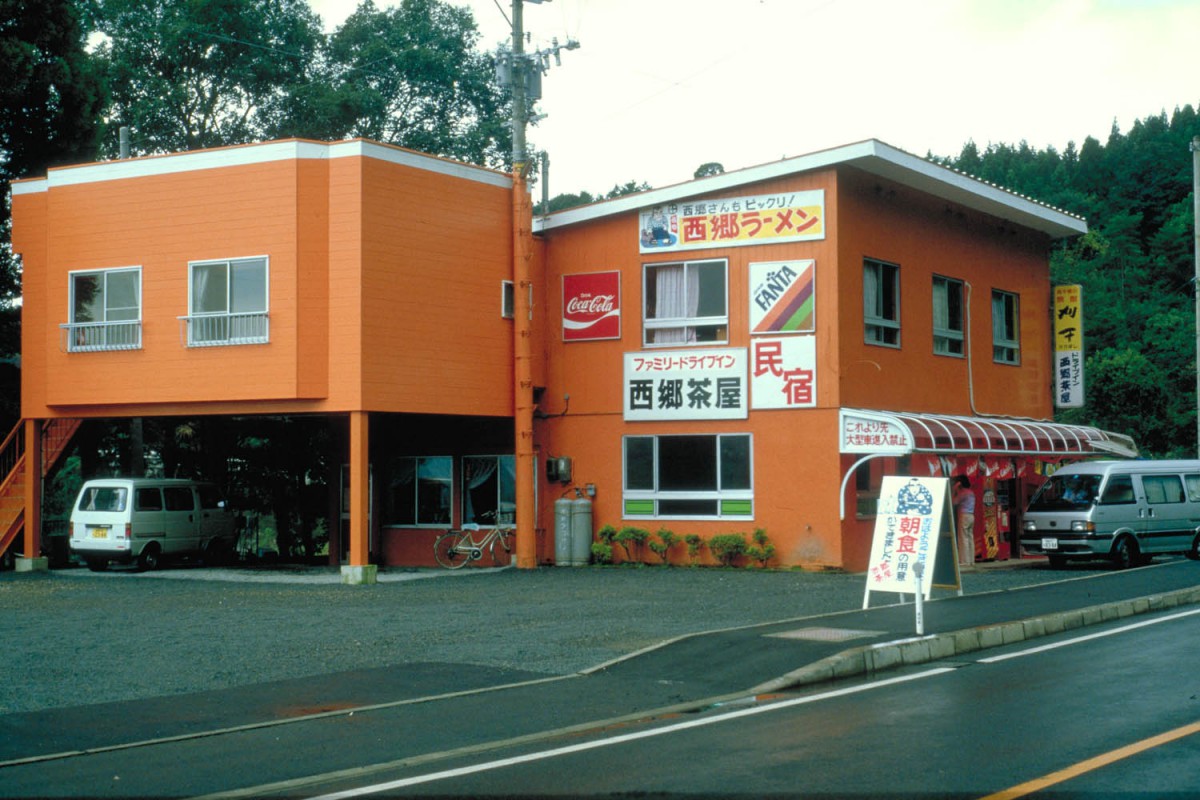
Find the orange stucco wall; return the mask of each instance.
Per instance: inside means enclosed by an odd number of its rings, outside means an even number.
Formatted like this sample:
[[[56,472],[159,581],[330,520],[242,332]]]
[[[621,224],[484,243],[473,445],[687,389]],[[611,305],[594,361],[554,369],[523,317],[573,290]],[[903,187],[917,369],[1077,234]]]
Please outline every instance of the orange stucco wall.
[[[855,519],[853,480],[846,491],[847,519],[842,521],[838,492],[851,460],[839,454],[839,406],[971,414],[967,386],[968,360],[933,355],[931,282],[934,273],[971,283],[971,323],[975,403],[980,413],[1043,417],[1050,415],[1046,344],[1049,340],[1047,242],[1025,232],[1001,231],[999,223],[842,166],[740,188],[711,197],[769,194],[779,190],[825,190],[826,237],[821,241],[640,255],[637,211],[546,232],[544,292],[549,309],[544,340],[546,375],[543,410],[551,415],[564,408],[563,395],[570,394],[569,413],[537,422],[542,457],[567,455],[574,459],[573,487],[595,483],[595,525],[629,525],[704,536],[765,528],[781,564],[864,568],[870,549],[871,523]],[[728,258],[729,347],[749,347],[749,263],[815,258],[817,380],[815,409],[750,410],[747,419],[731,421],[625,422],[623,418],[623,353],[642,348],[642,271],[645,264],[707,258]],[[687,520],[623,518],[622,437],[626,435],[747,432],[753,436],[754,520]],[[562,274],[620,271],[622,332],[619,340],[564,343],[561,339]],[[865,256],[901,264],[901,348],[888,348],[864,344],[861,265]],[[992,363],[990,291],[993,287],[1021,295],[1021,365],[1009,366]],[[553,502],[565,488],[542,477],[541,527],[553,529]]]
[[[554,501],[577,486],[595,485],[594,527],[631,525],[704,536],[765,528],[781,565],[864,567],[870,544],[869,521],[854,519],[854,485],[846,491],[848,519],[840,519],[840,486],[852,458],[839,454],[839,407],[1040,417],[1050,416],[1049,290],[1046,238],[843,165],[700,196],[717,198],[823,189],[826,237],[813,241],[641,255],[637,210],[549,230],[532,244],[532,382],[537,400],[533,434],[540,466],[552,455],[574,459],[572,484],[550,483],[538,469],[538,561],[553,556]],[[473,417],[494,437],[479,454],[513,452],[500,435],[514,410],[514,325],[500,315],[503,283],[513,275],[512,192],[506,176],[431,159],[376,145],[360,152],[307,142],[290,157],[216,159],[202,168],[152,170],[138,160],[90,167],[87,181],[56,169],[44,188],[14,195],[14,246],[23,258],[23,413],[25,417],[384,412],[450,419]],[[753,410],[742,420],[626,422],[623,417],[623,354],[642,350],[644,264],[727,258],[728,348],[749,348],[749,264],[812,258],[815,262],[816,405],[812,409]],[[752,436],[753,519],[713,520],[623,519],[623,436],[745,432]],[[187,348],[178,318],[188,312],[188,264],[194,260],[269,256],[270,344]],[[134,266],[142,269],[143,344],[139,350],[64,353],[58,325],[69,320],[69,275],[75,270]],[[621,275],[621,332],[619,340],[562,342],[562,275],[612,271]],[[869,257],[900,265],[901,347],[864,343],[861,263]],[[932,275],[960,279],[970,284],[970,360],[932,353]],[[992,362],[991,290],[1020,295],[1021,361],[1016,367]],[[428,549],[431,532],[396,530],[377,540],[385,558],[408,562]],[[448,446],[419,439],[400,422],[395,428],[373,424],[401,454],[450,454]],[[453,455],[473,453],[470,433],[460,424]]]
[[[840,346],[838,360],[842,406],[970,415],[976,413],[1048,418],[1052,414],[1051,399],[1048,241],[995,219],[958,208],[881,179],[849,169],[840,172],[836,231],[841,287],[837,311]],[[900,282],[901,348],[868,344],[864,342],[862,259],[871,258],[899,265]],[[970,328],[966,331],[972,358],[933,355],[932,330],[932,279],[934,275],[961,280],[968,284]],[[994,363],[992,347],[991,290],[995,289],[1020,295],[1020,366]],[[975,406],[972,410],[969,388],[973,383]]]
[[[368,156],[292,158],[51,185],[47,190],[14,196],[15,248],[23,257],[23,414],[29,417],[368,410],[500,415],[511,414],[511,321],[500,318],[501,283],[511,272],[510,191],[503,186]],[[250,256],[269,257],[269,344],[188,348],[178,317],[188,313],[188,262]],[[71,271],[140,266],[142,278],[142,347],[138,350],[66,353],[58,327],[69,320],[69,276]],[[108,164],[117,177],[129,162]]]

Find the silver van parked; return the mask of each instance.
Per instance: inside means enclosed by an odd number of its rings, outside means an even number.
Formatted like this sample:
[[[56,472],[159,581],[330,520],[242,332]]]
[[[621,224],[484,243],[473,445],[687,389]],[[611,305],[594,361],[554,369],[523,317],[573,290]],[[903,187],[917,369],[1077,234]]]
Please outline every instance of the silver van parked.
[[[1024,516],[1020,540],[1023,553],[1048,555],[1052,567],[1062,567],[1068,559],[1109,557],[1119,569],[1149,562],[1155,554],[1182,553],[1193,559],[1200,558],[1200,461],[1188,460],[1162,461],[1134,461],[1081,462],[1059,470],[1034,495]]]
[[[236,520],[217,487],[210,483],[179,479],[129,479],[111,478],[90,480],[84,483],[72,511],[70,522],[70,550],[84,559],[91,570],[104,570],[110,561],[129,563],[135,561],[142,570],[156,569],[166,557],[181,555],[200,555],[209,563],[225,563],[233,552],[236,541]]]

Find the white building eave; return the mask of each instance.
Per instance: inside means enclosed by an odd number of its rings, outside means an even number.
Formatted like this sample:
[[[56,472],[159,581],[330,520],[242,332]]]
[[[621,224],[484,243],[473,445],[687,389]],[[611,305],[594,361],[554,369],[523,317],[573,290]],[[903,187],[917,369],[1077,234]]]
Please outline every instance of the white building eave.
[[[877,140],[861,142],[671,186],[554,213],[535,219],[534,232],[542,232],[702,196],[711,196],[725,191],[774,179],[832,167],[849,166],[945,200],[1045,234],[1057,240],[1087,233],[1087,222],[1081,218],[895,148]]]

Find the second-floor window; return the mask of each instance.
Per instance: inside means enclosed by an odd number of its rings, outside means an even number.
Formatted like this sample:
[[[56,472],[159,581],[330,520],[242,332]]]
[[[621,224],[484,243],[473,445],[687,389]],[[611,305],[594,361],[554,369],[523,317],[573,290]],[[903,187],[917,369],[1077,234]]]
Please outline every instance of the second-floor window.
[[[1020,363],[1019,327],[1019,299],[1017,295],[999,290],[992,290],[992,313],[994,362],[1015,365]]]
[[[863,286],[865,338],[866,343],[896,347],[900,347],[900,299],[899,266],[871,259],[864,259]]]
[[[722,260],[645,265],[644,273],[644,345],[665,345],[723,343],[728,342],[727,262]]]
[[[70,276],[70,322],[62,326],[66,339],[66,349],[70,352],[134,349],[141,348],[141,268],[116,268],[101,270],[72,272]]]
[[[962,356],[964,352],[963,301],[963,282],[938,276],[934,276],[932,287],[933,350],[935,354],[943,355]]]
[[[189,314],[186,318],[188,346],[205,346],[264,343],[269,341],[268,309],[268,263],[265,257],[195,262],[189,264]]]

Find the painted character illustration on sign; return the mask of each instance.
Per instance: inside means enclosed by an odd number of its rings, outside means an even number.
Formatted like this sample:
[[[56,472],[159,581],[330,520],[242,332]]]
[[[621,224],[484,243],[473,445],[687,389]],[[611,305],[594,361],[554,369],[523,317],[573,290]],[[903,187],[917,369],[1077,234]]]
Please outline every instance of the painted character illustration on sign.
[[[930,490],[914,477],[900,490],[897,496],[897,507],[896,512],[900,514],[907,514],[914,513],[918,515],[925,516],[932,514],[933,498]]]
[[[676,237],[671,234],[669,221],[662,208],[655,208],[646,216],[642,232],[642,245],[647,246],[657,246],[661,247],[673,245],[676,241]]]

